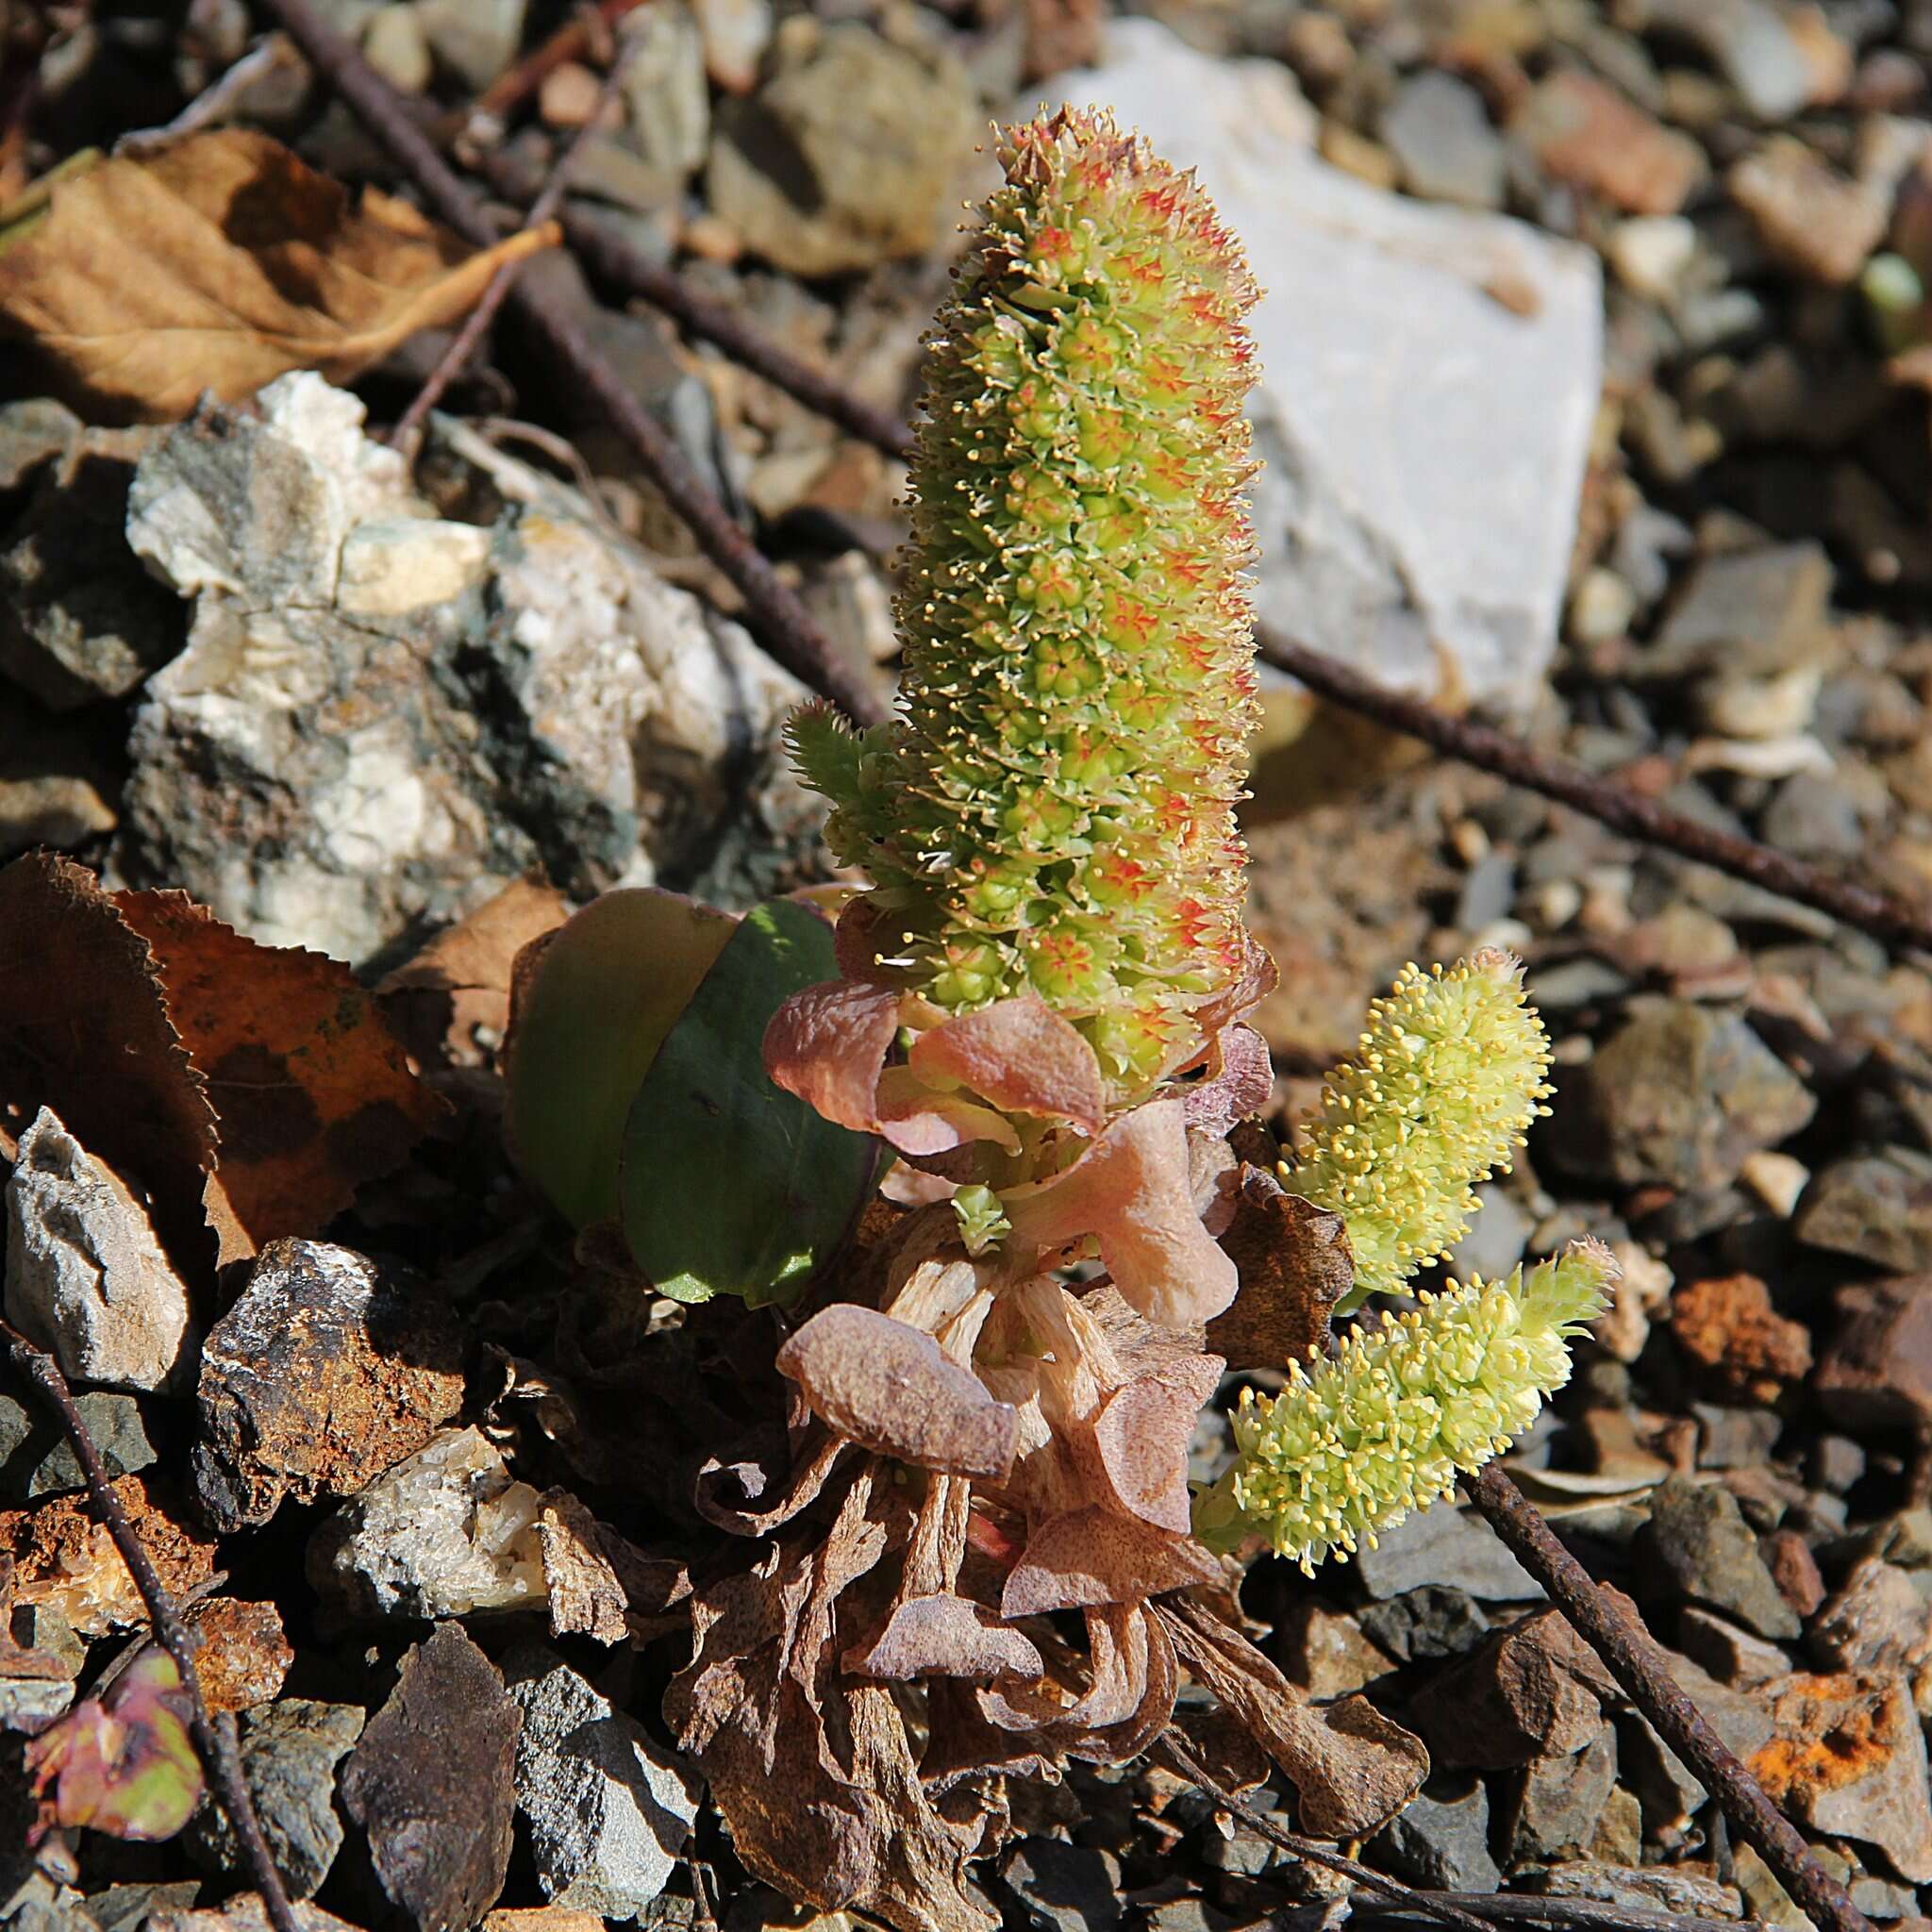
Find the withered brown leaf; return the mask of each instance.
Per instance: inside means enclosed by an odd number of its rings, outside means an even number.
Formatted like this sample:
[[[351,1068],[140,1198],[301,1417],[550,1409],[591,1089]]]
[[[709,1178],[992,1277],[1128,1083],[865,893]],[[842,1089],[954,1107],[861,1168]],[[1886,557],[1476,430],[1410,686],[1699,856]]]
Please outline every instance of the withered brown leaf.
[[[1326,1351],[1332,1309],[1353,1285],[1354,1266],[1342,1216],[1285,1191],[1272,1174],[1246,1163],[1241,1167],[1233,1220],[1220,1238],[1221,1246],[1236,1265],[1241,1286],[1233,1303],[1208,1324],[1208,1342],[1235,1370],[1283,1367],[1291,1357],[1306,1360],[1311,1348]]]
[[[558,242],[554,223],[477,252],[402,201],[368,189],[359,201],[266,135],[238,127],[199,132],[151,157],[98,158],[44,185],[43,208],[27,220],[0,209],[0,329],[29,343],[53,391],[97,420],[171,421],[185,416],[204,391],[236,401],[290,370],[314,369],[337,383],[352,378],[418,330],[449,323],[472,306],[497,270]]]

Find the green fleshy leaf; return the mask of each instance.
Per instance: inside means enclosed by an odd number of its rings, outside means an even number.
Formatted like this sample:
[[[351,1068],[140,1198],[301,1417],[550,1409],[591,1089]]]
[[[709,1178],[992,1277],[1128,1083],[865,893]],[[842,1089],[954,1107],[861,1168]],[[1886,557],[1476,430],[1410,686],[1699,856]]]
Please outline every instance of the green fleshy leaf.
[[[669,891],[627,888],[605,894],[520,957],[508,1055],[508,1135],[520,1167],[569,1222],[579,1228],[618,1215],[618,1170],[627,1114],[666,1038],[734,933],[738,919]]]
[[[746,914],[661,1046],[628,1111],[623,1138],[618,1194],[620,1217],[633,1258],[662,1294],[690,1303],[731,1293],[754,1307],[791,1300],[841,1237],[868,1192],[877,1158],[873,1140],[832,1124],[769,1080],[762,1060],[763,1031],[780,1003],[792,992],[836,976],[831,927],[806,908],[780,899]]]

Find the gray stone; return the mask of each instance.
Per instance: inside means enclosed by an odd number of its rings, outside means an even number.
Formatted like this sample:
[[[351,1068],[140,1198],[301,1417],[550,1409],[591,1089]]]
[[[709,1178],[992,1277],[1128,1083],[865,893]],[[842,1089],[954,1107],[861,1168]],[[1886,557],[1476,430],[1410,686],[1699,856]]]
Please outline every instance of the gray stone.
[[[1363,1634],[1400,1662],[1464,1656],[1478,1644],[1491,1627],[1489,1620],[1467,1591],[1448,1586],[1427,1585],[1366,1607],[1357,1618]]]
[[[1197,54],[1151,19],[1110,20],[1104,64],[1061,82],[1076,104],[1111,107],[1173,163],[1197,168],[1223,218],[1241,238],[1265,298],[1252,318],[1264,374],[1251,407],[1265,469],[1256,488],[1260,612],[1387,684],[1434,693],[1447,675],[1462,699],[1525,709],[1537,695],[1555,643],[1601,376],[1601,275],[1595,255],[1499,216],[1419,203],[1374,189],[1313,154],[1314,119],[1277,62],[1220,60]],[[1426,330],[1396,325],[1424,313]]]
[[[361,1707],[290,1698],[243,1712],[239,1722],[242,1762],[271,1854],[292,1896],[310,1898],[325,1880],[343,1841],[343,1825],[335,1805],[336,1768],[361,1737],[366,1716]],[[204,1806],[191,1825],[186,1845],[196,1861],[217,1875],[242,1869],[242,1852],[225,1812],[219,1806]]]
[[[1487,1788],[1480,1779],[1470,1779],[1459,1789],[1433,1780],[1368,1847],[1370,1862],[1412,1885],[1433,1890],[1487,1892],[1499,1889],[1502,1875],[1489,1849],[1490,1810]]]
[[[1782,1432],[1783,1421],[1774,1411],[1763,1408],[1744,1408],[1696,1402],[1691,1408],[1699,1425],[1698,1468],[1715,1470],[1762,1468],[1768,1464],[1772,1449]]]
[[[141,461],[130,501],[129,541],[194,608],[187,649],[148,683],[134,723],[117,868],[130,883],[181,886],[251,938],[363,962],[418,926],[456,919],[535,867],[584,896],[618,882],[649,883],[660,865],[710,860],[712,878],[740,903],[795,882],[819,819],[782,764],[778,727],[802,691],[744,634],[664,580],[595,518],[583,498],[455,425],[438,425],[437,453],[472,491],[505,506],[489,531],[481,580],[474,582],[478,530],[435,520],[394,454],[363,438],[358,400],[302,373],[262,391],[259,417],[226,411],[179,426]]]
[[[1832,564],[1822,545],[1807,541],[1717,554],[1696,565],[1641,665],[1648,675],[1675,676],[1690,672],[1772,675],[1819,661],[1830,650]]]
[[[1511,1863],[1574,1857],[1591,1840],[1617,1777],[1616,1736],[1607,1721],[1592,1740],[1567,1757],[1539,1758],[1524,1769],[1508,1826]]]
[[[188,1291],[174,1271],[145,1213],[118,1175],[86,1151],[44,1107],[20,1140],[18,1158],[6,1186],[7,1242],[6,1313],[18,1329],[52,1351],[63,1373],[73,1380],[140,1390],[161,1390],[192,1358]]]
[[[680,0],[662,6],[654,1],[625,18],[620,30],[624,64],[620,86],[627,109],[629,132],[647,166],[672,183],[680,185],[705,160],[711,119],[703,33],[691,8]]]
[[[1474,1274],[1489,1280],[1506,1277],[1523,1258],[1535,1223],[1513,1192],[1491,1182],[1475,1189],[1480,1209],[1470,1228],[1448,1256],[1447,1269],[1458,1280],[1467,1281]]]
[[[1712,1612],[1693,1605],[1685,1607],[1677,1620],[1677,1641],[1685,1656],[1723,1684],[1746,1691],[1790,1672],[1793,1664],[1789,1651],[1740,1628]]]
[[[551,1904],[618,1919],[633,1919],[662,1890],[696,1817],[695,1784],[677,1758],[552,1653],[536,1645],[514,1653],[505,1664],[506,1687],[524,1716],[515,1767],[516,1803],[527,1824],[539,1881]]]
[[[1404,186],[1412,193],[1428,200],[1478,208],[1500,208],[1504,197],[1506,160],[1503,140],[1491,125],[1480,96],[1466,83],[1441,70],[1426,69],[1406,81],[1380,120],[1380,136],[1401,165]]]
[[[750,250],[793,275],[815,276],[865,268],[931,249],[969,162],[977,114],[972,80],[951,52],[920,38],[896,42],[855,20],[824,24],[801,15],[788,21],[774,42],[767,76],[754,95],[720,103],[706,183],[708,207],[739,234]]]
[[[1118,1860],[1106,1852],[1046,1838],[1028,1837],[1015,1845],[1001,1869],[1003,1879],[1018,1902],[1020,1920],[1039,1932],[1108,1932],[1119,1924],[1123,1908],[1120,1897],[1121,1870]],[[1210,1861],[1217,1851],[1225,1851],[1235,1841],[1213,1839],[1208,1847]],[[1268,1853],[1274,1852],[1267,1840],[1251,1832],[1244,1835]],[[1264,1859],[1249,1876],[1257,1875],[1273,1859]]]
[[[1703,1875],[1666,1865],[1634,1868],[1581,1859],[1525,1875],[1523,1888],[1544,1896],[1585,1899],[1638,1911],[1663,1911],[1686,1917],[1730,1920],[1743,1916],[1743,1901],[1737,1889]]]
[[[1731,1491],[1714,1484],[1697,1484],[1674,1475],[1652,1491],[1649,1520],[1639,1537],[1640,1553],[1680,1594],[1730,1614],[1761,1636],[1774,1640],[1798,1638],[1803,1629],[1798,1616],[1781,1595]]]
[[[1932,1269],[1932,1157],[1915,1148],[1891,1145],[1874,1153],[1851,1155],[1823,1169],[1813,1178],[1799,1203],[1792,1227],[1799,1240],[1811,1246],[1859,1257],[1896,1274],[1913,1274]]]
[[[1647,1829],[1654,1838],[1680,1833],[1707,1800],[1704,1787],[1641,1714],[1630,1709],[1619,1714],[1620,1763],[1624,1779],[1641,1795]],[[1706,1718],[1725,1746],[1740,1758],[1747,1758],[1770,1740],[1774,1726],[1756,1687],[1748,1692],[1715,1680],[1689,1657],[1666,1653],[1674,1678]]]
[[[548,1596],[538,1526],[538,1491],[512,1477],[503,1457],[478,1429],[443,1431],[422,1450],[395,1464],[314,1531],[306,1559],[309,1581],[329,1608],[348,1619],[462,1617],[477,1610],[541,1607]]]
[[[1906,1571],[1871,1555],[1858,1559],[1813,1619],[1807,1636],[1808,1648],[1821,1670],[1842,1672],[1918,1670],[1932,1654],[1932,1610]]]
[[[1749,1153],[1775,1145],[1808,1123],[1817,1105],[1809,1091],[1761,1041],[1740,1016],[1681,1000],[1634,1001],[1629,1019],[1586,1063],[1562,1074],[1549,1141],[1557,1163],[1573,1174],[1626,1187],[1658,1183],[1693,1193],[1714,1191],[1732,1183]]]
[[[59,718],[18,693],[9,692],[0,706],[0,860],[40,844],[70,849],[115,829],[120,778],[112,758],[111,723],[105,736],[91,716]]]
[[[140,1403],[132,1395],[118,1391],[90,1391],[77,1395],[75,1405],[110,1480],[153,1465],[158,1458]],[[7,1458],[0,1470],[0,1492],[17,1502],[86,1488],[86,1478],[73,1447],[50,1423],[41,1424],[23,1457]],[[5,1418],[0,1418],[0,1445],[8,1433]]]
[[[1811,70],[1802,48],[1777,8],[1767,0],[1647,0],[1636,12],[1647,26],[1681,35],[1696,43],[1736,90],[1749,110],[1759,119],[1772,123],[1786,120],[1807,104],[1812,85]]]
[[[520,48],[526,0],[416,0],[416,8],[425,37],[438,60],[455,73],[469,92],[481,92],[508,67]]]
[[[1784,781],[1758,821],[1760,835],[1768,842],[1796,856],[1819,858],[1849,858],[1863,851],[1867,838],[1863,809],[1856,793],[1832,774],[1802,771]]]
[[[1386,1599],[1432,1584],[1459,1590],[1483,1602],[1518,1602],[1540,1598],[1544,1593],[1483,1521],[1451,1503],[1441,1501],[1379,1535],[1375,1548],[1362,1548],[1356,1560],[1357,1576],[1373,1597]]]
[[[203,1889],[201,1879],[158,1884],[118,1884],[85,1898],[84,1909],[101,1932],[136,1932],[152,1914],[192,1911]]]

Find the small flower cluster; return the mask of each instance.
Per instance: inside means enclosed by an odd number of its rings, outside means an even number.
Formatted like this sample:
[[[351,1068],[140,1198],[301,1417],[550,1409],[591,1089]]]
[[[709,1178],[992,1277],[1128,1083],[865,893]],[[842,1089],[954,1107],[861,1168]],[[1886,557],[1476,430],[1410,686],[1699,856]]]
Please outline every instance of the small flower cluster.
[[[1525,1002],[1521,965],[1506,952],[1486,948],[1447,969],[1407,966],[1389,995],[1374,1003],[1357,1056],[1331,1072],[1301,1158],[1282,1174],[1285,1188],[1343,1216],[1357,1271],[1356,1288],[1341,1307],[1347,1312],[1374,1293],[1397,1291],[1411,1274],[1443,1257],[1466,1231],[1478,1205],[1472,1185],[1506,1170],[1547,1093],[1548,1042],[1541,1022]]]
[[[1584,1240],[1525,1275],[1520,1267],[1505,1281],[1471,1284],[1419,1297],[1419,1308],[1350,1332],[1335,1359],[1290,1365],[1291,1386],[1273,1400],[1258,1401],[1245,1389],[1233,1419],[1238,1458],[1219,1482],[1195,1500],[1194,1533],[1211,1547],[1231,1550],[1256,1536],[1308,1572],[1332,1553],[1352,1554],[1415,1510],[1449,1494],[1459,1473],[1474,1473],[1534,1421],[1544,1398],[1569,1380],[1569,1341],[1601,1312],[1619,1271],[1607,1247]]]
[[[1128,1104],[1202,1048],[1192,1013],[1237,979],[1248,956],[1240,920],[1244,852],[1233,820],[1256,713],[1247,576],[1253,541],[1241,491],[1254,469],[1241,402],[1255,374],[1243,317],[1257,297],[1235,242],[1195,184],[1101,115],[1069,109],[1011,130],[1002,155],[1008,175],[928,344],[925,419],[912,468],[913,537],[898,614],[906,647],[901,716],[858,738],[820,707],[795,719],[791,746],[804,777],[835,804],[827,838],[841,859],[869,873],[881,960],[903,985],[951,1013],[1033,992],[1072,1022],[1097,1052],[1115,1105]]]

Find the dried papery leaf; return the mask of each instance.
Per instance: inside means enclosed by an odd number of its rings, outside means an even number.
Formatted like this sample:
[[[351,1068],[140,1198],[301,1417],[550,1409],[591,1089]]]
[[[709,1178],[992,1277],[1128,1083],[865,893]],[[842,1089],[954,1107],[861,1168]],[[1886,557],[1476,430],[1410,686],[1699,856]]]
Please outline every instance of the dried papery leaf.
[[[58,855],[35,852],[0,870],[0,1156],[13,1159],[18,1139],[42,1106],[50,1107],[81,1143],[133,1185],[150,1190],[156,1224],[178,1264],[185,1267],[211,1251],[199,1208],[206,1171],[214,1164],[216,1116],[186,1048],[165,1011],[150,951],[87,870]]]
[[[51,1829],[87,1826],[122,1839],[151,1841],[172,1838],[184,1827],[204,1791],[203,1771],[189,1730],[190,1706],[176,1664],[167,1653],[150,1645],[115,1680],[103,1699],[86,1700],[25,1744],[25,1765],[39,1809],[35,1839]]]
[[[348,382],[418,330],[446,325],[472,307],[497,270],[558,242],[555,225],[521,233],[479,253],[401,201],[369,189],[355,205],[346,191],[263,134],[233,127],[194,134],[151,157],[105,158],[64,175],[48,192],[44,216],[0,249],[0,328],[29,342],[61,397],[100,419],[166,421],[185,416],[205,391],[238,401],[291,369],[315,369],[335,383]]]
[[[841,1437],[826,1436],[794,1465],[786,1480],[775,1482],[765,1463],[742,1459],[729,1463],[712,1457],[701,1463],[694,1485],[694,1505],[707,1521],[734,1534],[750,1537],[767,1536],[816,1501],[852,1444]],[[781,1445],[776,1453],[790,1458],[790,1448]]]
[[[754,1307],[791,1300],[853,1226],[871,1190],[879,1152],[870,1137],[837,1124],[775,1084],[767,1073],[762,1047],[769,1021],[786,998],[823,978],[832,966],[831,927],[805,906],[774,899],[745,914],[668,1032],[628,1109],[620,1153],[619,1212],[631,1254],[660,1292],[685,1302],[730,1293]]]
[[[1274,1076],[1272,1055],[1264,1038],[1254,1027],[1232,1023],[1214,1038],[1204,1075],[1182,1091],[1189,1126],[1212,1135],[1225,1134],[1231,1126],[1263,1109],[1272,1095]]]
[[[513,881],[472,913],[441,933],[377,984],[376,994],[409,1051],[425,1065],[479,1066],[502,1040],[508,1029],[515,962],[525,947],[562,925],[573,910],[568,897],[541,878],[527,877]]]
[[[1234,1265],[1207,1233],[1192,1204],[1184,1104],[1172,1098],[1145,1104],[1118,1118],[1071,1169],[1049,1181],[1002,1194],[1015,1238],[1051,1251],[1091,1235],[1098,1239],[1102,1259],[1124,1299],[1148,1319],[1171,1327],[1185,1327],[1209,1320],[1229,1305],[1239,1287]]]
[[[1369,1836],[1395,1816],[1419,1791],[1430,1767],[1423,1741],[1384,1716],[1358,1694],[1328,1706],[1314,1706],[1242,1634],[1213,1612],[1197,1595],[1154,1605],[1190,1674],[1244,1724],[1296,1788],[1300,1825],[1312,1836],[1341,1841]]]
[[[902,995],[889,987],[858,981],[840,980],[810,986],[788,997],[774,1015],[764,1035],[763,1058],[772,1080],[828,1119],[856,1131],[874,1131],[877,1123],[877,1088],[886,1055],[897,1034]]]
[[[978,1605],[954,1594],[923,1595],[895,1604],[883,1629],[864,1645],[846,1651],[841,1667],[852,1675],[875,1679],[908,1679],[938,1675],[969,1678],[1036,1677],[1045,1669],[1039,1649],[1027,1637]]]
[[[1188,1445],[1202,1407],[1217,1384],[1223,1364],[1219,1357],[1202,1357],[1191,1379],[1173,1384],[1151,1376],[1129,1383],[1108,1396],[1091,1425],[1091,1441],[1112,1500],[1127,1513],[1157,1527],[1185,1536],[1191,1529],[1191,1496],[1188,1485]]]
[[[993,1400],[975,1374],[946,1358],[932,1337],[874,1309],[841,1303],[820,1310],[778,1350],[777,1367],[798,1384],[811,1408],[838,1434],[874,1451],[933,1472],[1003,1479],[1009,1473],[1018,1444],[1018,1415],[1010,1405]]]
[[[942,1155],[974,1141],[991,1141],[1009,1154],[1017,1154],[1021,1144],[1017,1129],[997,1111],[962,1094],[938,1091],[928,1086],[911,1065],[886,1068],[877,1078],[874,1106],[874,1129],[900,1154],[913,1159]]]
[[[1189,1537],[1175,1535],[1096,1502],[1053,1515],[1031,1531],[1022,1556],[1006,1581],[1001,1603],[1001,1613],[1009,1620],[1062,1609],[1133,1603],[1211,1580],[1219,1574],[1217,1561]]]
[[[1106,1118],[1105,1080],[1094,1051],[1079,1032],[1042,1000],[1030,992],[951,1018],[919,1035],[908,1051],[908,1067],[919,1078],[935,1087],[957,1082],[1001,1110],[1067,1121],[1091,1137],[1099,1133]]]
[[[352,1200],[358,1186],[395,1168],[445,1107],[416,1079],[374,1002],[343,964],[317,953],[262,946],[232,930],[180,892],[123,892],[113,895],[117,911],[152,950],[167,1013],[201,1073],[218,1122],[219,1154],[205,1197],[224,1263],[251,1257],[271,1240],[314,1233]]]
[[[555,931],[527,944],[515,960],[509,1030],[504,1056],[508,1084],[507,1134],[517,1163],[571,1224],[580,1228],[618,1216],[620,1151],[629,1110],[664,1040],[731,937],[739,920],[674,893],[641,887],[607,892]]]
[[[1354,1265],[1342,1215],[1284,1191],[1272,1174],[1244,1164],[1233,1220],[1219,1241],[1237,1267],[1241,1288],[1232,1305],[1208,1324],[1208,1340],[1232,1369],[1281,1368],[1291,1358],[1306,1361],[1311,1349],[1326,1354],[1333,1308],[1354,1284]]]

